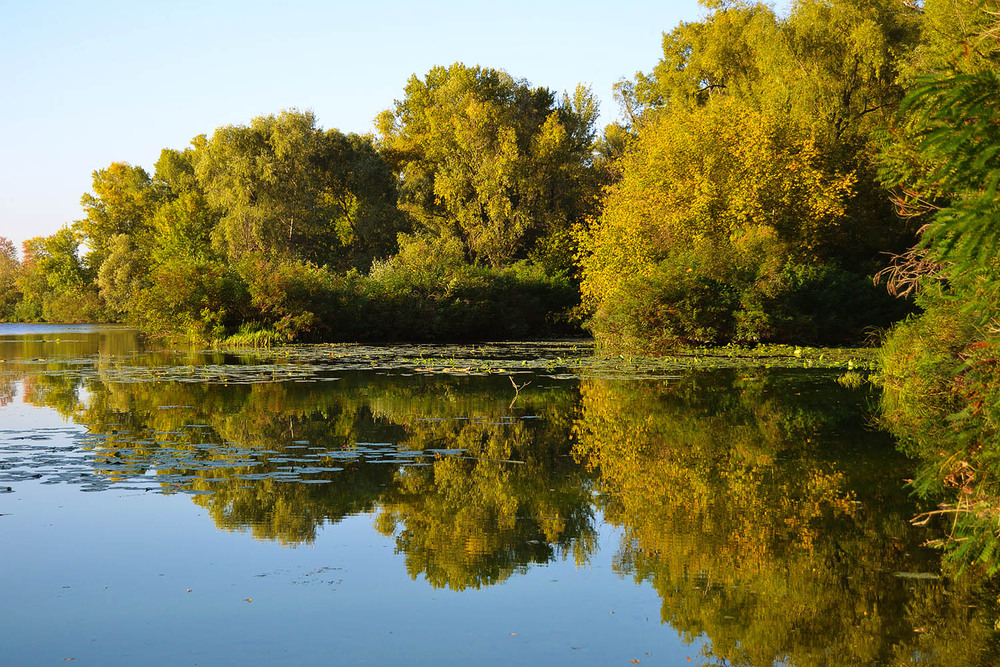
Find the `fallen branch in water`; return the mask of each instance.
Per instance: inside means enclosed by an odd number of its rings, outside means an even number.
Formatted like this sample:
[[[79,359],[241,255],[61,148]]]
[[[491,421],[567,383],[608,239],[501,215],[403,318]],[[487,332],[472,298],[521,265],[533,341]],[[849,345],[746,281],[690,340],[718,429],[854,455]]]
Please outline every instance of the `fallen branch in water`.
[[[531,381],[526,382],[519,386],[514,380],[512,376],[508,376],[515,390],[515,395],[509,406],[509,409],[513,407],[516,402],[519,395],[520,390],[531,384]]]

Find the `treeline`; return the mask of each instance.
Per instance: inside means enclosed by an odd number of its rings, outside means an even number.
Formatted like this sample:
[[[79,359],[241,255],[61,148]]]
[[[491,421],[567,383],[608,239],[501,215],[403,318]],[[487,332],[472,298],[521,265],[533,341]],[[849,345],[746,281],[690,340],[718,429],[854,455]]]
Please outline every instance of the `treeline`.
[[[608,347],[649,353],[680,344],[783,342],[808,343],[855,342],[903,317],[913,306],[871,279],[916,242],[924,221],[893,205],[910,182],[895,169],[912,145],[918,111],[901,103],[922,74],[976,58],[973,25],[987,21],[990,2],[961,2],[963,23],[950,0],[800,0],[783,16],[764,4],[705,0],[706,17],[664,34],[663,57],[651,70],[617,86],[624,119],[597,133],[598,103],[584,86],[561,96],[501,71],[458,64],[410,78],[401,99],[376,119],[377,134],[362,137],[319,128],[311,113],[288,111],[196,137],[186,151],[164,150],[152,174],[120,162],[95,172],[93,192],[83,197],[85,218],[51,236],[27,241],[20,261],[9,243],[0,252],[0,317],[21,320],[118,320],[154,333],[258,343],[294,340],[425,340],[558,334],[586,328]]]
[[[294,110],[255,119],[248,125],[219,127],[211,136],[199,136],[183,151],[163,149],[152,176],[140,167],[117,162],[94,173],[93,192],[82,197],[85,217],[51,236],[27,241],[20,262],[9,241],[3,248],[0,285],[2,317],[24,321],[116,320],[133,324],[150,333],[251,343],[298,340],[360,340],[490,338],[559,333],[571,325],[563,314],[576,304],[578,291],[570,278],[573,254],[569,231],[591,214],[599,186],[594,165],[596,102],[583,87],[563,99],[500,71],[456,64],[409,80],[403,100],[378,118],[379,138],[320,129],[313,114]]]

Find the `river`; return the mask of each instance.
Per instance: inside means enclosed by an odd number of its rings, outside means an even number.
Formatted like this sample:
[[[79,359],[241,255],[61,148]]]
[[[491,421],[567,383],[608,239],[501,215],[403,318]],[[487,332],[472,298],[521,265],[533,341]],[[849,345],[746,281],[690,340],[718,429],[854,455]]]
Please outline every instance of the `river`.
[[[193,664],[624,665],[990,665],[999,662],[997,590],[989,581],[946,576],[938,552],[925,546],[935,529],[910,524],[921,508],[905,484],[915,468],[875,426],[871,385],[840,381],[844,368],[806,368],[810,363],[716,363],[693,369],[679,362],[599,358],[587,341],[452,346],[306,346],[247,352],[157,349],[123,327],[0,325],[0,664]]]

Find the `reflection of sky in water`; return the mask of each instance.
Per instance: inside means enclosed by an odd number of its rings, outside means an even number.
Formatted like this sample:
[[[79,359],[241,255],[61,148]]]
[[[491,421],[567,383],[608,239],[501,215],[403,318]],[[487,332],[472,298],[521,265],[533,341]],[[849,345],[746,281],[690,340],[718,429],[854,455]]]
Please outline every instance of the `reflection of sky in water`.
[[[24,388],[23,383],[17,381],[14,385],[14,393],[9,403],[5,405],[0,405],[0,431],[4,440],[9,440],[11,435],[15,437],[29,437],[35,429],[57,429],[61,431],[68,430],[82,434],[86,432],[86,427],[74,423],[64,418],[53,408],[43,407],[24,402]],[[79,394],[83,400],[87,394]]]
[[[671,628],[659,626],[659,598],[649,585],[636,587],[613,572],[611,560],[621,536],[599,520],[599,550],[588,565],[579,568],[570,559],[532,568],[498,586],[460,592],[432,588],[421,578],[412,581],[392,540],[373,529],[371,514],[354,515],[320,530],[313,544],[291,549],[238,532],[217,531],[208,515],[185,494],[165,495],[115,487],[96,493],[82,493],[80,485],[12,482],[13,492],[0,494],[0,531],[4,564],[0,574],[0,664],[54,664],[73,657],[76,664],[125,665],[148,664],[428,664],[628,664],[631,658],[654,664],[680,664],[698,648],[681,643]],[[0,409],[6,428],[0,442],[9,442],[11,430],[40,429],[49,436],[44,446],[65,447],[76,441],[56,412],[17,403]]]
[[[100,324],[57,324],[35,323],[0,323],[0,337],[5,336],[58,335],[63,338],[75,333],[96,333],[105,332],[111,329],[128,329],[124,327],[116,327]]]
[[[35,406],[24,401],[24,384],[17,382],[10,402],[0,407],[0,484],[35,479],[51,482],[69,482],[82,483],[95,479],[93,457],[80,446],[87,432],[86,427],[73,423],[51,408]]]

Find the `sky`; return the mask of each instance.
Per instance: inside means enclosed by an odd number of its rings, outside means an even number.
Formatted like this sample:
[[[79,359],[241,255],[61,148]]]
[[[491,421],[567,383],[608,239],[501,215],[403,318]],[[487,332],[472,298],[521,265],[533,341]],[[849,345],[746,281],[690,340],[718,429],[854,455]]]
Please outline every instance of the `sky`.
[[[291,108],[314,111],[322,128],[361,133],[373,132],[373,118],[399,98],[410,75],[423,76],[432,66],[460,62],[505,70],[513,76],[559,92],[587,83],[601,102],[601,126],[620,117],[611,89],[616,80],[652,69],[661,54],[662,35],[682,21],[698,20],[705,13],[695,0],[516,0],[499,3],[416,0],[281,2],[181,0],[159,3],[107,1],[0,0],[0,234],[19,245],[27,238],[50,234],[83,216],[79,197],[91,189],[92,172],[119,161],[142,166],[151,173],[162,148],[184,149],[192,138],[228,124],[247,124],[252,118]]]

